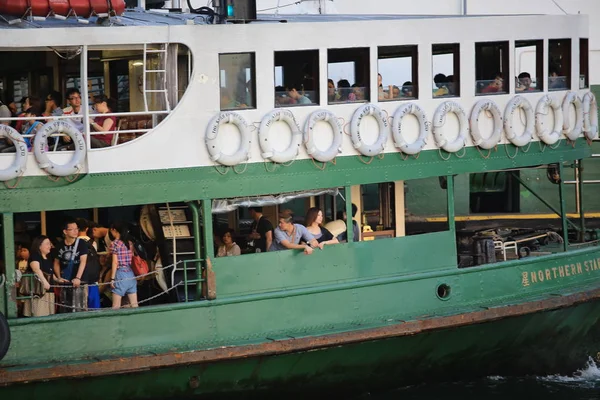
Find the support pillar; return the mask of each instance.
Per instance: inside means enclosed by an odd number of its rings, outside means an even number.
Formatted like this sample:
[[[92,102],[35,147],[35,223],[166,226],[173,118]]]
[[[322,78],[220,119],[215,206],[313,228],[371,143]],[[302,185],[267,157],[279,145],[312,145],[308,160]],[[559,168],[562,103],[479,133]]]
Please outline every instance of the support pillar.
[[[559,185],[560,209],[560,213],[562,225],[564,243],[563,241],[563,250],[566,251],[568,250],[568,226],[566,210],[565,189],[563,178],[564,176],[564,170],[562,162],[558,162],[558,170],[560,178]]]

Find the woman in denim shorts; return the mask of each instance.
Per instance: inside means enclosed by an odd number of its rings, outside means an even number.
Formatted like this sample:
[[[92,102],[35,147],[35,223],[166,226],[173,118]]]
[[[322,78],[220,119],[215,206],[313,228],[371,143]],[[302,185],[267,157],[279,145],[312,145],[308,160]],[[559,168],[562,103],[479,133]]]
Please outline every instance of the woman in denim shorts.
[[[121,308],[122,297],[127,295],[130,307],[138,307],[137,296],[137,282],[134,274],[131,268],[132,252],[130,248],[129,240],[127,239],[128,231],[125,225],[121,223],[115,223],[111,226],[110,233],[115,239],[111,244],[110,251],[112,255],[111,290],[113,294],[112,299],[112,309],[117,309]]]

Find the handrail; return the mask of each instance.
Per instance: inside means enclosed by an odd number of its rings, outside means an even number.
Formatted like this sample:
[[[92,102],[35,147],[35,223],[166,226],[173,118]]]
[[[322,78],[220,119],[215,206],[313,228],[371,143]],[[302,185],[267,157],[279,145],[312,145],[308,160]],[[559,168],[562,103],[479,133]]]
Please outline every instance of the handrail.
[[[184,278],[184,286],[185,302],[188,302],[188,284],[196,283],[197,285],[197,293],[202,291],[201,285],[197,284],[206,282],[206,279],[201,277],[201,274],[197,274],[197,278],[193,279],[187,279],[187,264],[192,263],[196,263],[194,264],[202,266],[196,270],[200,270],[206,268],[201,264],[206,260],[199,258],[197,259],[183,260],[184,268],[183,266]],[[196,299],[199,300],[200,296]]]

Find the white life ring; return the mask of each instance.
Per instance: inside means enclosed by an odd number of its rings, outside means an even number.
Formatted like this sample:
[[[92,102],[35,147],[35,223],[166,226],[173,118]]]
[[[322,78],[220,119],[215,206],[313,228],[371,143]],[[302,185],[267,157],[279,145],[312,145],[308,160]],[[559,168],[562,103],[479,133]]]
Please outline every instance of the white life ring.
[[[22,175],[25,171],[28,152],[26,143],[23,137],[13,128],[7,125],[0,124],[0,137],[10,139],[15,147],[16,151],[15,159],[11,165],[5,169],[0,171],[0,181],[8,181]]]
[[[470,130],[471,136],[475,145],[487,150],[494,148],[500,141],[503,129],[501,112],[496,103],[492,100],[480,100],[475,105],[472,110],[470,117]],[[479,129],[479,117],[483,111],[489,111],[493,117],[494,128],[490,137],[486,139],[484,139]]]
[[[388,138],[388,124],[387,119],[382,110],[377,106],[373,104],[364,104],[355,111],[350,124],[351,138],[354,148],[358,150],[363,156],[375,156],[383,152]],[[367,144],[362,141],[360,130],[360,125],[364,117],[368,116],[373,116],[378,123],[379,129],[377,140],[372,144]]]
[[[539,101],[536,107],[535,118],[535,122],[536,130],[540,140],[549,145],[556,143],[561,138],[561,131],[563,124],[563,116],[561,104],[559,100],[548,95],[544,95]],[[554,125],[552,129],[544,127],[544,117],[548,115],[550,108],[553,110],[554,116]]]
[[[302,134],[294,116],[291,111],[284,109],[279,109],[273,111],[265,116],[261,122],[258,133],[259,144],[262,152],[262,157],[278,163],[284,163],[294,160],[297,156],[302,140]],[[271,125],[278,121],[286,122],[292,133],[292,137],[289,146],[283,151],[276,151],[269,141],[269,133]]]
[[[504,131],[505,129],[507,139],[516,146],[521,147],[531,142],[533,136],[534,122],[534,115],[532,106],[528,100],[522,96],[518,95],[509,101],[505,108],[504,121]],[[524,132],[520,135],[516,134],[513,128],[513,122],[514,114],[521,108],[525,113],[526,119]]]
[[[242,116],[237,113],[226,111],[218,114],[209,122],[206,133],[205,142],[212,161],[227,166],[234,166],[246,161],[249,159],[251,137],[247,122]],[[217,140],[218,137],[219,127],[224,124],[233,124],[239,130],[241,137],[240,145],[234,154],[229,155],[222,153],[222,149]]]
[[[468,123],[465,112],[459,104],[453,101],[445,101],[439,105],[434,114],[433,121],[433,133],[437,146],[450,153],[455,153],[465,146],[466,137],[468,133]],[[449,113],[453,113],[457,116],[459,123],[459,132],[457,137],[451,142],[448,141],[442,129],[446,120],[446,115]]]
[[[589,92],[584,95],[583,100],[583,127],[584,133],[587,139],[592,140],[596,139],[598,136],[598,108],[596,98],[592,92]]]
[[[583,109],[581,99],[578,97],[576,92],[571,91],[567,93],[563,101],[562,107],[563,109],[563,133],[572,141],[576,140],[581,134],[583,129]],[[575,107],[576,115],[576,120],[573,129],[570,129],[571,122],[570,119],[570,106],[572,103]]]
[[[311,113],[307,120],[304,135],[304,143],[308,154],[314,159],[321,162],[327,162],[333,160],[336,156],[342,152],[343,128],[335,114],[327,110],[318,110]],[[329,124],[333,131],[333,140],[331,146],[325,150],[319,150],[315,144],[314,137],[315,137],[314,130],[319,121],[325,122]]]
[[[33,144],[34,152],[35,156],[40,168],[46,170],[49,174],[62,177],[72,175],[78,173],[82,168],[82,163],[85,159],[87,151],[86,143],[83,135],[71,122],[63,120],[55,120],[45,124],[36,134]],[[48,156],[48,138],[54,133],[63,133],[68,135],[71,139],[75,149],[73,157],[66,163],[62,165],[57,164],[51,161]]]
[[[409,103],[401,106],[397,109],[393,116],[392,136],[396,147],[400,149],[403,153],[412,155],[417,154],[424,148],[429,132],[429,124],[424,111],[415,103]],[[402,121],[405,116],[410,114],[415,116],[418,119],[420,128],[419,135],[415,141],[411,143],[407,142],[402,134]]]

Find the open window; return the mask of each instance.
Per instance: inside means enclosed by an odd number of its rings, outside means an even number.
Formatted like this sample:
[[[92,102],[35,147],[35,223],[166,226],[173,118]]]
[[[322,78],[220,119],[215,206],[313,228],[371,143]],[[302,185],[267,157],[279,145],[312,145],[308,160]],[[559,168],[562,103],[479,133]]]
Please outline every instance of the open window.
[[[571,39],[554,39],[549,41],[549,76],[548,87],[550,91],[555,90],[566,90],[570,89],[571,69]]]
[[[328,74],[329,82],[333,82],[335,87],[332,94],[328,96],[328,104],[355,102],[367,102],[370,98],[369,88],[370,83],[369,76],[369,48],[348,48],[346,49],[332,49],[328,50]]]
[[[397,100],[408,100],[418,98],[418,46],[413,45],[407,46],[390,46],[378,48],[378,101]]]
[[[543,61],[543,40],[526,40],[515,42],[515,57],[516,89],[516,93],[526,93],[543,91]]]
[[[460,46],[457,42],[453,44],[434,44],[432,47],[432,61],[433,91],[433,97],[456,97],[460,96]]]
[[[509,44],[507,40],[500,42],[487,42],[475,44],[476,82],[476,95],[482,95],[503,94],[508,93],[508,87],[507,74],[509,70]]]
[[[220,98],[221,110],[230,110],[252,108],[256,108],[255,89],[255,53],[236,53],[232,54],[219,54],[220,83]]]
[[[584,89],[589,87],[589,40],[586,38],[580,38],[579,57],[580,72],[579,81],[579,89]]]
[[[275,52],[275,107],[283,107],[309,105],[319,105],[319,54],[318,50],[307,50],[305,51],[287,51]]]

